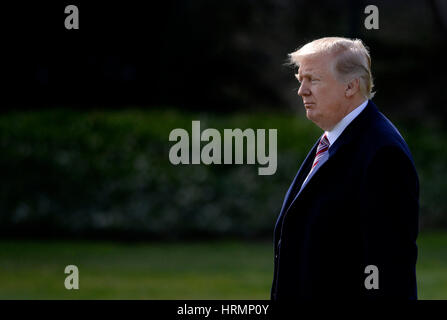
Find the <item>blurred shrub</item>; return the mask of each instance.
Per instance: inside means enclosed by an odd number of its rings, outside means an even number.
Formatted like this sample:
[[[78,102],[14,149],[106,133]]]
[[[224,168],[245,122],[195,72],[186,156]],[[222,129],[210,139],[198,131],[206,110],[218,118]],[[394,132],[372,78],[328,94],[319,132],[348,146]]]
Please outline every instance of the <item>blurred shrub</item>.
[[[2,235],[92,235],[137,236],[170,239],[216,236],[270,237],[285,193],[305,156],[319,135],[320,130],[303,117],[283,114],[258,114],[216,115],[204,113],[182,113],[172,110],[132,110],[107,112],[97,111],[83,112],[61,109],[35,112],[10,112],[0,117],[0,169],[2,181],[0,189],[0,230]],[[258,165],[171,165],[168,157],[169,149],[175,143],[168,140],[170,130],[179,127],[191,131],[191,120],[201,120],[201,129],[216,128],[222,133],[224,128],[278,128],[278,170],[273,176],[258,176]],[[446,174],[447,170],[447,142],[445,133],[439,128],[410,125],[400,128],[414,154],[421,181],[421,219],[423,227],[447,226]]]

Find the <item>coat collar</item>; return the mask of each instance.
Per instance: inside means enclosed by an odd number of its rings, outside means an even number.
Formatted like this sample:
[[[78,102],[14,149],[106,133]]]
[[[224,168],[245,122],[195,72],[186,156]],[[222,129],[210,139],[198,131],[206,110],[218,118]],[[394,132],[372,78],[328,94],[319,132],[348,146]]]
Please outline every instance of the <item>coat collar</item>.
[[[362,112],[348,125],[339,137],[329,149],[329,159],[335,155],[342,146],[349,144],[356,135],[363,130],[365,122],[375,113],[378,113],[378,110],[375,104],[369,99],[368,104]]]

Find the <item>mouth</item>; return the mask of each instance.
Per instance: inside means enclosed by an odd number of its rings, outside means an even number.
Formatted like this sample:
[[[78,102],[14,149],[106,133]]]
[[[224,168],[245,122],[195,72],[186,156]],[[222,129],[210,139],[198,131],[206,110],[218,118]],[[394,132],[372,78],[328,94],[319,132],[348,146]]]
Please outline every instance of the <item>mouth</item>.
[[[310,108],[316,104],[312,103],[307,103],[305,102],[304,104],[305,108]]]

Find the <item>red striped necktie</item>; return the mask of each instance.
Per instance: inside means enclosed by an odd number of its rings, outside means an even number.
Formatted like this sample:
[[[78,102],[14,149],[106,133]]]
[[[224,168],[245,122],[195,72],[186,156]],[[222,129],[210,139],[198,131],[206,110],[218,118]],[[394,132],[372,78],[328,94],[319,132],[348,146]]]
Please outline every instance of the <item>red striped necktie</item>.
[[[320,140],[314,160],[312,167],[310,171],[301,186],[300,190],[305,186],[307,181],[312,175],[312,173],[314,169],[320,161],[324,161],[323,156],[326,156],[330,145],[329,141],[326,134],[324,134],[324,135]]]
[[[309,173],[310,176],[310,174],[319,162],[320,160],[323,156],[328,151],[330,144],[326,134],[324,134],[324,136],[320,139],[319,146],[318,144],[316,155],[311,169]]]
[[[330,146],[330,143],[328,139],[326,134],[324,134],[319,143],[312,167],[307,176],[301,185],[299,190],[293,195],[292,199],[294,199],[296,196],[306,184],[307,180],[310,178],[315,167],[316,167],[320,160],[324,161],[325,160],[321,158],[326,155],[328,150]]]

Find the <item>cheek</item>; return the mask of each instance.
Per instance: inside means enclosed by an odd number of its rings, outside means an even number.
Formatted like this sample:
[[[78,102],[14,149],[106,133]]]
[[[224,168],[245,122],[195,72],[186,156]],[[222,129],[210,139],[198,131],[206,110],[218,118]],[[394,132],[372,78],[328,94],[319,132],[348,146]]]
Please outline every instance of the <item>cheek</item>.
[[[317,87],[319,88],[315,88],[314,95],[319,105],[320,103],[322,106],[330,102],[333,98],[332,93],[330,89],[325,87]]]
[[[317,96],[321,99],[330,98],[332,95],[332,88],[326,84],[321,83],[317,85],[316,84],[313,88],[313,91],[315,94]]]
[[[329,103],[330,104],[337,104],[337,103],[343,96],[343,90],[334,84],[333,86],[327,86],[319,90],[320,99],[325,101]]]

